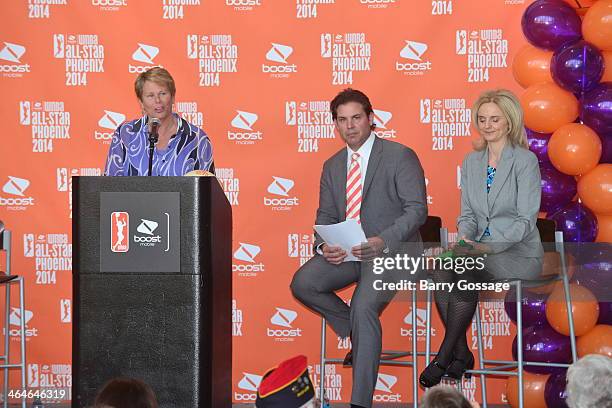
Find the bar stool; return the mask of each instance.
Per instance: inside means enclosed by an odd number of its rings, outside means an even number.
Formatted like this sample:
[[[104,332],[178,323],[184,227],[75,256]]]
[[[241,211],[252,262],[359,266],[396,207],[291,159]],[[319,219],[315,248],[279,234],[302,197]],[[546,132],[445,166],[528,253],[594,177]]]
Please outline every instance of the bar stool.
[[[26,327],[25,320],[24,289],[24,281],[22,276],[15,275],[11,275],[11,231],[4,229],[4,225],[0,220],[0,249],[6,252],[5,262],[5,271],[3,275],[0,271],[0,284],[5,284],[5,321],[4,352],[0,357],[0,367],[3,371],[4,376],[3,391],[4,402],[3,404],[4,408],[8,408],[9,372],[10,369],[19,369],[21,372],[21,385],[20,392],[26,391],[26,370],[25,347],[26,343],[25,336]],[[20,363],[10,363],[10,315],[11,311],[10,292],[10,283],[17,283],[19,290],[20,334]],[[21,404],[22,408],[26,408],[26,397],[24,394]]]
[[[537,219],[537,226],[545,252],[557,252],[560,257],[561,270],[559,275],[554,275],[548,278],[533,280],[505,279],[495,280],[493,282],[507,282],[516,287],[517,323],[517,361],[490,360],[485,358],[483,349],[482,332],[480,317],[480,302],[478,304],[475,316],[477,331],[477,338],[479,362],[479,369],[465,371],[473,374],[480,375],[482,396],[483,402],[482,407],[487,408],[486,395],[486,375],[518,376],[518,386],[519,408],[523,408],[524,404],[523,379],[523,369],[525,365],[568,368],[571,364],[557,363],[545,363],[524,361],[523,356],[522,337],[523,333],[521,300],[523,287],[536,287],[560,281],[563,285],[569,325],[572,362],[576,362],[577,358],[576,349],[576,340],[573,321],[571,300],[569,288],[569,280],[567,272],[563,236],[563,231],[556,231],[556,225],[554,221],[545,219]],[[491,369],[486,368],[487,365],[496,366]],[[508,371],[516,368],[517,372]]]
[[[413,407],[417,408],[418,404],[418,365],[417,360],[414,356],[425,355],[417,351],[417,292],[416,290],[411,293],[412,317],[412,334],[411,351],[391,350],[382,350],[380,360],[380,365],[397,366],[407,366],[412,367],[413,379],[413,396],[414,398]],[[443,228],[441,218],[436,216],[428,216],[426,222],[420,227],[419,231],[426,251],[436,247],[447,248],[447,229]],[[326,364],[342,364],[344,359],[327,358],[326,353],[326,319],[322,316],[321,335],[321,342],[320,365],[321,369],[319,391],[319,399],[322,407],[324,403],[325,389],[324,381],[325,369]],[[403,358],[408,358],[408,360],[400,360]]]

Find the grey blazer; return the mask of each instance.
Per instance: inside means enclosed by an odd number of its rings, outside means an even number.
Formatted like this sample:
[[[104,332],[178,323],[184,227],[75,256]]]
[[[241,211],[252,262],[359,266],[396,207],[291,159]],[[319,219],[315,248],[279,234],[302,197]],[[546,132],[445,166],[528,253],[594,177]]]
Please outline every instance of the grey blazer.
[[[543,257],[543,251],[536,223],[540,206],[541,192],[541,178],[538,162],[535,154],[524,148],[505,144],[489,194],[486,188],[488,157],[488,148],[482,151],[469,153],[463,161],[461,173],[461,214],[457,219],[458,235],[472,240],[486,242],[491,248],[493,253],[505,253],[525,257]],[[491,236],[482,236],[488,226]]]
[[[380,236],[391,251],[414,252],[407,247],[417,248],[423,246],[406,244],[412,242],[421,243],[419,228],[427,219],[427,206],[424,173],[416,154],[409,148],[401,144],[376,137],[373,144],[368,164],[363,188],[361,210],[361,225],[367,237]],[[346,219],[347,150],[345,146],[324,163],[320,185],[320,200],[315,224],[326,225],[341,222]],[[315,248],[324,241],[317,234]]]

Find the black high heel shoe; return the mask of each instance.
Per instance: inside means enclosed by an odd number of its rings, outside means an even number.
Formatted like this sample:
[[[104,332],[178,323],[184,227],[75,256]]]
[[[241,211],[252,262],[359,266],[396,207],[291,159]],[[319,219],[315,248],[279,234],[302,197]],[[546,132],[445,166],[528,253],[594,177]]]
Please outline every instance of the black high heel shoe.
[[[447,369],[438,363],[437,359],[434,359],[425,369],[421,374],[419,378],[419,384],[425,388],[429,388],[434,386],[440,383],[441,379],[446,373]]]
[[[475,361],[473,353],[469,352],[467,356],[461,359],[455,359],[450,363],[446,372],[448,376],[457,380],[461,380],[464,375],[466,379],[470,379],[472,375],[471,373],[464,373],[468,370],[473,370]]]

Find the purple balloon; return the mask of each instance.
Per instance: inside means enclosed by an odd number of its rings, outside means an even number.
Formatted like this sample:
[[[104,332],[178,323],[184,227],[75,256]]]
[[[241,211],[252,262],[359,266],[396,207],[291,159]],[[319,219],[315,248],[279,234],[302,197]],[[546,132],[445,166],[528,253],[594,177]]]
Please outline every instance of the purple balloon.
[[[540,294],[525,290],[522,293],[521,305],[523,325],[525,327],[546,323],[545,304],[549,294]],[[506,293],[504,305],[506,312],[511,320],[516,323],[517,314],[516,307],[516,290],[514,286]]]
[[[577,193],[577,184],[575,178],[569,175],[564,174],[560,172],[549,163],[540,163],[541,181],[541,210],[552,214],[552,210],[561,208],[569,203]]]
[[[557,373],[551,375],[546,382],[544,394],[547,407],[552,408],[568,408],[566,401],[568,395],[566,391],[566,369],[561,372]]]
[[[554,220],[557,225],[557,229],[563,231],[564,239],[565,242],[593,242],[596,236],[598,231],[596,218],[592,211],[583,205],[577,202],[572,202],[547,218]]]
[[[523,332],[523,360],[529,362],[552,363],[567,363],[571,362],[571,347],[569,337],[556,332],[548,323],[525,328]],[[526,365],[525,370],[533,373],[542,374],[557,373],[567,370],[564,368]],[[517,361],[517,339],[515,335],[512,347],[513,357]]]
[[[539,133],[527,128],[525,128],[529,145],[529,149],[536,155],[540,163],[546,162],[550,162],[547,151],[548,147],[548,143],[551,136],[551,134],[547,134]]]
[[[575,10],[567,4],[559,1],[543,0],[538,0],[528,6],[523,15],[521,23],[523,32],[528,41],[534,46],[554,51],[564,45],[569,44],[581,39],[581,20]]]
[[[601,140],[602,146],[602,152],[600,160],[600,163],[612,163],[612,132],[611,134],[605,135],[599,135]]]
[[[599,302],[599,317],[597,323],[597,324],[601,324],[612,325],[612,302]]]
[[[602,82],[590,91],[584,94],[581,103],[581,112],[580,117],[584,123],[601,136],[611,137],[612,133],[612,82]]]
[[[600,303],[600,309],[606,309],[602,305],[603,302],[612,302],[612,244],[608,243],[584,243],[570,246],[569,249],[575,253],[575,258],[578,261],[576,271],[572,280],[580,285],[589,289],[596,297]],[[601,316],[605,313],[600,311],[600,319],[607,319],[607,316]]]
[[[558,85],[569,91],[576,93],[582,93],[591,90],[597,86],[603,74],[604,68],[604,62],[602,53],[593,45],[585,41],[578,41],[576,43],[563,47],[555,52],[551,61],[551,73],[554,80]]]

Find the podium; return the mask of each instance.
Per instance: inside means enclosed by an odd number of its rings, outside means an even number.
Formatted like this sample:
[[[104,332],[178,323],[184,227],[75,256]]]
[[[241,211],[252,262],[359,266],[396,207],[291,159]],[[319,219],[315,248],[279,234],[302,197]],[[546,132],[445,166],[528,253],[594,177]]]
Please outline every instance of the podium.
[[[213,177],[73,177],[73,361],[72,408],[92,406],[97,391],[110,379],[120,376],[139,378],[149,384],[155,391],[160,407],[231,407],[232,323],[232,271],[231,267],[232,221],[231,208],[217,180]]]

